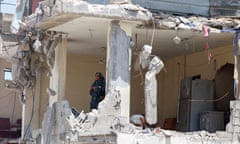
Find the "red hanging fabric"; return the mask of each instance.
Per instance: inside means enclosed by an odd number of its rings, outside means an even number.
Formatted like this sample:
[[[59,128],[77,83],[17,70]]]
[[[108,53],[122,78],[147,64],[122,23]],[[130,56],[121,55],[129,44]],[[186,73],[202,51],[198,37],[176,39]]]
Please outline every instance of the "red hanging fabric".
[[[208,27],[204,26],[203,25],[202,30],[204,33],[204,35],[203,35],[206,40],[205,49],[207,50],[208,60],[209,62],[211,60],[212,56],[211,52],[209,48],[209,31]]]

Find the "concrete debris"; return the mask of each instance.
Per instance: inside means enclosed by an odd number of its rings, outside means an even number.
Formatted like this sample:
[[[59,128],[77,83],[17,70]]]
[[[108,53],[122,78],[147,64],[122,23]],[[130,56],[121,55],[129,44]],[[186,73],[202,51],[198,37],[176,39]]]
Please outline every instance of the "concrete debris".
[[[84,127],[83,124],[86,118],[86,116],[83,111],[80,113],[79,113],[76,115],[72,113],[69,114],[66,118],[70,126],[70,128],[73,133],[77,132],[81,133],[79,132],[83,132]]]
[[[57,45],[61,41],[62,37],[62,35],[58,35],[55,39],[55,37],[51,37],[50,40],[48,40],[47,44],[44,48],[44,52],[46,56],[46,60],[48,65],[51,70],[54,68],[55,56],[55,49]]]
[[[54,12],[59,13],[64,13],[68,12],[73,13],[80,13],[94,15],[98,15],[104,17],[118,17],[134,19],[138,19],[147,20],[151,17],[151,13],[147,10],[140,7],[136,6],[132,4],[118,4],[104,5],[90,4],[84,1],[74,0],[66,0],[62,1],[57,1],[54,8],[53,9]],[[60,7],[63,5],[64,5],[64,7]],[[134,15],[131,14],[134,12]]]
[[[41,73],[47,70],[48,70],[51,75],[52,71],[52,70],[54,66],[55,56],[55,49],[60,42],[61,42],[62,36],[61,34],[55,32],[51,32],[51,31],[46,33],[42,32],[37,32],[32,29],[25,33],[25,37],[19,42],[18,50],[16,52],[12,57],[10,60],[12,63],[12,81],[9,81],[5,84],[7,88],[12,89],[19,91],[20,95],[24,95],[23,94],[24,89],[34,88],[36,81],[36,77],[37,73]],[[56,92],[50,89],[47,89],[47,92],[52,96],[56,95]],[[23,104],[25,101],[26,96],[21,96],[21,100]],[[48,69],[45,65],[46,61],[48,65]],[[41,33],[41,38],[40,36]]]
[[[121,98],[120,91],[116,89],[110,89],[110,90],[106,95],[103,101],[100,102],[98,107],[98,111],[99,115],[111,115],[120,114],[120,108]]]
[[[68,123],[70,127],[69,131],[67,131],[68,135],[67,133],[66,139],[73,141],[80,140],[75,137],[80,137],[87,134],[88,133],[94,135],[94,133],[98,133],[102,135],[102,134],[112,132],[116,133],[119,132],[129,133],[129,132],[133,133],[135,129],[133,125],[128,123],[126,118],[122,116],[118,116],[114,115],[116,110],[114,106],[118,103],[119,96],[119,92],[117,90],[113,90],[107,94],[104,100],[100,104],[105,107],[101,107],[97,110],[93,110],[93,111],[89,113],[79,112],[75,110],[72,109],[71,111],[72,112],[67,114],[65,118]],[[116,98],[116,101],[112,103],[109,100],[109,98],[113,99]],[[104,108],[106,107],[107,109]],[[113,110],[115,111],[110,111]]]
[[[34,50],[39,53],[42,53],[42,48],[41,50],[42,44],[39,40],[40,39],[36,39],[36,40],[33,45]]]
[[[65,133],[69,131],[70,131],[67,120],[66,121],[67,115],[68,117],[71,112],[71,109],[67,101],[61,101],[54,103],[52,107],[48,107],[46,112],[44,114],[44,118],[42,122],[42,129],[38,132],[41,132],[41,144],[60,143],[60,141],[65,141]]]
[[[146,13],[149,12],[145,9],[137,5],[129,4],[124,4],[119,6],[121,6],[121,7],[127,10],[132,11],[141,11]]]
[[[140,21],[138,22],[147,21],[151,19],[152,19],[152,14],[148,10],[138,6],[129,3],[117,4],[99,5],[101,4],[91,4],[85,1],[73,0],[62,0],[60,1],[56,1],[54,5],[55,6],[50,6],[48,2],[49,1],[44,1],[40,2],[40,4],[42,8],[41,12],[43,12],[43,14],[39,15],[38,13],[34,13],[31,15],[27,17],[25,21],[28,27],[35,27],[47,29],[56,26],[73,19],[78,18],[81,16],[95,17],[122,20]],[[55,21],[54,26],[52,23],[48,23],[47,21],[49,20],[49,16],[53,17],[52,18],[51,21]],[[41,21],[36,21],[36,19],[41,19]],[[45,24],[44,21],[46,21],[47,22]]]
[[[144,88],[145,96],[145,110],[146,118],[147,122],[151,125],[157,123],[157,85],[156,74],[158,74],[163,67],[164,65],[162,61],[156,56],[154,56],[151,60],[152,46],[148,45],[144,45],[140,53],[139,53],[137,62],[135,68],[137,68],[138,71],[139,69],[141,74],[141,69],[144,69],[148,67],[148,72],[146,72],[145,77],[145,84]]]
[[[144,45],[141,51],[138,56],[138,61],[137,65],[139,65],[136,67],[139,67],[135,70],[139,70],[141,65],[142,70],[143,69],[144,69],[148,67],[150,63],[150,56],[152,52],[152,46],[148,45]]]
[[[161,27],[161,25],[165,27],[172,28],[174,29],[175,28],[177,24],[174,22],[170,21],[166,19],[167,20],[158,21],[159,24],[157,25],[160,25]]]
[[[160,128],[154,128],[150,133],[146,133],[140,132],[133,134],[122,133],[118,133],[118,143],[131,144],[147,144],[151,143],[158,144],[197,144],[202,143],[221,144],[228,144],[239,143],[239,141],[235,140],[236,141],[231,141],[231,134],[224,132],[217,132],[216,134],[212,134],[205,131],[196,132],[188,133],[183,133],[174,131],[164,130]]]
[[[146,72],[145,77],[145,85],[144,89],[145,95],[145,109],[146,121],[151,125],[156,124],[157,122],[157,81],[156,76],[161,70],[164,66],[163,62],[156,56],[154,56],[151,61],[148,68],[148,72]]]
[[[35,83],[36,75],[35,67],[33,66],[34,64],[34,55],[32,55],[30,50],[21,50],[20,48],[12,58],[11,60],[12,64],[12,81],[10,81],[6,84],[8,88],[12,88],[19,91],[22,95],[24,88],[30,88],[34,87]]]
[[[154,20],[155,18],[156,28],[163,29],[169,29],[184,30],[188,30],[201,31],[201,30],[204,25],[210,28],[210,33],[211,33],[232,32],[240,27],[240,20],[236,18],[229,18],[225,17],[215,18],[209,18],[192,16],[186,17],[170,15],[170,14],[159,13],[157,14],[153,14],[153,15]],[[153,27],[148,23],[144,24],[146,25],[144,25],[138,27]]]
[[[164,130],[159,127],[153,128],[140,129],[128,123],[124,123],[121,119],[121,117],[107,116],[99,116],[97,110],[93,110],[95,111],[85,114],[79,111],[77,116],[72,114],[77,112],[68,113],[66,119],[70,125],[70,129],[65,132],[65,137],[61,140],[69,143],[80,142],[87,142],[98,143],[102,141],[114,143],[123,144],[121,143],[128,144],[149,144],[150,142],[156,144],[176,144],[174,143],[183,144],[197,144],[201,143],[222,144],[222,143],[227,144],[239,143],[238,137],[236,134],[234,139],[232,140],[233,134],[228,132],[222,131],[218,131],[215,133],[209,133],[205,131],[191,132],[184,133],[182,132],[178,132],[170,130]],[[65,111],[69,111],[70,108],[65,107]],[[96,139],[94,142],[92,138]]]

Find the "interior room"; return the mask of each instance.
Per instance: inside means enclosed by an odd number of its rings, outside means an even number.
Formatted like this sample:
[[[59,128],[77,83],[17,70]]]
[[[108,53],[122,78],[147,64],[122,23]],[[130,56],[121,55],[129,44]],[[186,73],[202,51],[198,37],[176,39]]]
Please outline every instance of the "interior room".
[[[181,81],[187,78],[191,78],[196,76],[197,79],[213,81],[213,92],[210,101],[212,100],[212,108],[208,111],[222,111],[216,108],[214,101],[228,92],[222,92],[216,96],[218,92],[215,88],[215,81],[218,71],[228,63],[233,64],[233,56],[232,45],[233,33],[227,33],[217,34],[213,33],[209,34],[209,51],[205,49],[206,40],[203,36],[203,32],[178,30],[140,29],[133,25],[132,30],[132,39],[134,44],[132,48],[131,84],[131,114],[144,113],[144,88],[143,81],[146,70],[142,70],[142,74],[134,69],[135,63],[139,52],[144,44],[148,44],[153,43],[153,55],[156,55],[164,61],[165,67],[157,76],[158,82],[158,126],[164,126],[165,120],[169,118],[175,118],[177,122],[179,119],[179,103],[181,87]],[[89,88],[94,79],[95,72],[99,71],[105,74],[106,64],[106,54],[107,29],[108,21],[90,18],[80,18],[54,28],[56,31],[64,29],[66,33],[69,33],[68,38],[67,74],[66,99],[68,99],[71,105],[80,111],[83,110],[87,113],[89,110],[89,103],[90,101]],[[229,102],[233,95],[233,91],[230,91],[227,96],[228,101],[219,105],[224,105]],[[173,39],[177,36],[181,38],[180,43],[175,43]],[[220,89],[225,88],[230,86],[223,85]],[[207,100],[205,99],[197,98],[194,100]],[[218,78],[217,84],[222,83]],[[73,29],[66,29],[66,27],[70,27]],[[211,59],[209,59],[209,52],[211,55]],[[232,80],[231,75],[229,79],[230,82]]]

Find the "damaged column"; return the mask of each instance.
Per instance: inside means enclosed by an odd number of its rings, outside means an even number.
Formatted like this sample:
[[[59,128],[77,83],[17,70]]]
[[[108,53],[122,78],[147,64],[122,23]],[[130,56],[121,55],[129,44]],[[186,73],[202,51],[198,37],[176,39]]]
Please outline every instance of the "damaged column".
[[[58,38],[56,40],[58,43],[55,49],[54,59],[52,63],[51,70],[50,84],[50,88],[48,90],[49,96],[49,105],[51,106],[53,103],[64,99],[65,93],[66,74],[66,66],[67,56],[66,43],[67,43],[65,39],[61,39],[57,40]]]
[[[66,71],[67,56],[66,43],[66,39],[62,39],[62,35],[60,35],[52,42],[52,46],[49,49],[47,54],[46,55],[47,63],[50,69],[50,88],[46,89],[49,94],[49,105],[46,112],[45,112],[43,121],[42,122],[42,133],[41,144],[49,144],[51,140],[55,143],[60,143],[60,134],[62,133],[64,125],[62,121],[62,117],[64,116],[60,114],[62,109],[58,107],[62,107],[60,106],[56,106],[59,104],[56,102],[63,100],[65,96]]]
[[[115,92],[115,96],[110,94],[107,99],[111,100],[115,99],[115,103],[113,103],[110,109],[106,107],[106,110],[110,111],[113,115],[118,116],[122,116],[127,118],[127,120],[129,119],[130,99],[130,82],[131,60],[131,49],[130,42],[132,30],[132,25],[128,23],[124,23],[117,21],[112,21],[110,24],[108,34],[107,60],[107,74],[106,72],[107,80],[107,87],[106,85],[107,93],[107,97],[108,93]],[[113,97],[114,96],[115,98],[111,98],[111,96]],[[109,112],[105,113],[109,114]]]

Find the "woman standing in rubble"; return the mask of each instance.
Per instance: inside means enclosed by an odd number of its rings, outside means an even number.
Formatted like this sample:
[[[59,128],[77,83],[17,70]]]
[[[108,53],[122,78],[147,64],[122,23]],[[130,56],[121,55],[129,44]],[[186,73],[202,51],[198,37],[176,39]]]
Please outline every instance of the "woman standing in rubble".
[[[99,102],[103,100],[105,96],[105,79],[103,75],[99,72],[96,72],[95,75],[95,80],[91,86],[90,92],[91,98],[90,107],[90,111],[92,111],[92,109],[97,109],[98,107]]]

